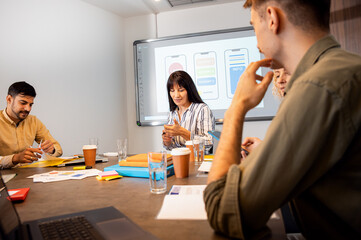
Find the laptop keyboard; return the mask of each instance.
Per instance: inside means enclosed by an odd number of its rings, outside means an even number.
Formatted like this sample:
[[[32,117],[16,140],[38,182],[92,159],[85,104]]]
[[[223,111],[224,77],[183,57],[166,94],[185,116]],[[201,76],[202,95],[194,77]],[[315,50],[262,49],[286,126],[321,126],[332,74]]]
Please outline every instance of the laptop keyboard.
[[[59,239],[64,240],[68,239],[74,240],[78,239],[80,240],[87,239],[85,240],[98,239],[102,239],[94,228],[84,216],[76,216],[72,217],[40,223],[39,225],[42,235],[45,240],[49,239],[50,240],[55,240]]]

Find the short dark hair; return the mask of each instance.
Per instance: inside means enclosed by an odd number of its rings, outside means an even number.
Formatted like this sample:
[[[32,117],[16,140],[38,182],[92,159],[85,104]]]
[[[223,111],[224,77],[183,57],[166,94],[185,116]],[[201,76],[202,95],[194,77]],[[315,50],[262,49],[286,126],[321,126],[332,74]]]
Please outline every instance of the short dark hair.
[[[10,95],[13,97],[17,96],[18,95],[23,95],[27,96],[36,97],[36,92],[33,86],[32,86],[24,81],[20,81],[22,82],[16,82],[11,85],[8,90],[8,95]]]
[[[329,26],[330,12],[330,8],[331,0],[272,0],[278,3],[279,5],[285,12],[289,21],[294,25],[299,27],[303,30],[307,31],[317,28],[329,32],[330,27]],[[256,11],[262,5],[267,2],[271,0],[247,0],[244,4],[244,8],[253,7]]]
[[[169,102],[170,111],[173,111],[177,109],[177,106],[170,95],[170,91],[173,87],[176,83],[177,84],[181,87],[185,88],[187,92],[188,100],[192,103],[204,103],[200,96],[199,95],[195,85],[192,79],[188,73],[184,71],[176,71],[169,75],[169,77],[167,83],[168,98]]]

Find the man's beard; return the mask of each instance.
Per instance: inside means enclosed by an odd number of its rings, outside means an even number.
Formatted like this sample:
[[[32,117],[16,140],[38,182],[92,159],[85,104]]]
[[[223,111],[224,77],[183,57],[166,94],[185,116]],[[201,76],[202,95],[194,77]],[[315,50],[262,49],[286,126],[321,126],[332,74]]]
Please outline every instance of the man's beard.
[[[29,114],[29,112],[27,111],[20,111],[17,115],[18,119],[20,120],[24,120]],[[27,114],[23,117],[22,118],[21,114],[25,114],[23,113]]]
[[[26,119],[26,118],[29,114],[31,112],[27,111],[23,111],[15,112],[12,108],[12,111],[14,114],[18,119],[18,120],[22,121],[22,120]],[[26,114],[25,116],[23,115]]]

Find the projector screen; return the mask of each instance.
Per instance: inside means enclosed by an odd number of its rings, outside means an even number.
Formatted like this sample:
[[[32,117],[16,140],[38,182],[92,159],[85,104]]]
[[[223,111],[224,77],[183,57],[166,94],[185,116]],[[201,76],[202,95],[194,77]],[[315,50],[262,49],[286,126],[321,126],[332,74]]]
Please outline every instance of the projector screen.
[[[217,123],[222,123],[225,111],[229,107],[237,85],[239,78],[250,62],[258,61],[263,58],[257,47],[257,42],[252,26],[247,28],[235,29],[177,36],[165,38],[135,41],[133,45],[134,49],[136,92],[137,126],[161,125],[166,123],[169,111],[169,106],[166,85],[169,75],[173,72],[179,70],[186,71],[192,78],[203,101],[209,106],[212,111]],[[247,113],[246,121],[272,119],[278,109],[279,101],[276,97],[272,96],[271,85],[264,98],[258,106]],[[271,69],[259,69],[257,74],[263,75]]]

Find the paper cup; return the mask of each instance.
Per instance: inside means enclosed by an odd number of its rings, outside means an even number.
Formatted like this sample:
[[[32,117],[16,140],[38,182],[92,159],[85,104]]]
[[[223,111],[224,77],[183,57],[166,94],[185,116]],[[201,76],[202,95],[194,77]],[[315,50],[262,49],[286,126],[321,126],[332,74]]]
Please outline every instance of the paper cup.
[[[189,176],[189,164],[191,152],[192,151],[188,148],[176,148],[171,151],[172,158],[173,160],[174,170],[176,178],[185,178]]]

